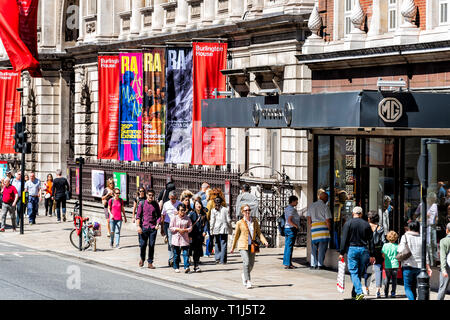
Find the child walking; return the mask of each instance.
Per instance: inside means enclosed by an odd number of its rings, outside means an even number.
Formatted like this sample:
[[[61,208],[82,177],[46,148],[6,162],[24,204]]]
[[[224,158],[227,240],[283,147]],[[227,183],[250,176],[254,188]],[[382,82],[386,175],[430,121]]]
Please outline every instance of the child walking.
[[[398,235],[395,231],[391,231],[386,235],[386,239],[390,242],[384,244],[382,248],[382,254],[384,258],[386,279],[385,277],[385,288],[384,292],[387,299],[389,291],[389,285],[392,278],[392,285],[391,298],[395,298],[396,293],[397,277],[397,271],[399,267],[399,263],[397,259],[396,260],[398,244],[396,243],[398,239]]]

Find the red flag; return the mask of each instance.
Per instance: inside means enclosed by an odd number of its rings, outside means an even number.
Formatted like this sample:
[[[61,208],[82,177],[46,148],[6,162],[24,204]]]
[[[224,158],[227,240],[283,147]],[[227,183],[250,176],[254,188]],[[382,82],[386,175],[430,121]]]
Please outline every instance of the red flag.
[[[40,65],[38,61],[37,38],[37,22],[38,0],[0,0],[0,37],[14,69],[19,72],[27,69],[33,77],[41,77]]]
[[[226,43],[194,43],[194,67],[193,76],[194,86],[193,119],[192,144],[192,155],[191,164],[200,165],[226,165],[226,128],[204,128],[201,124],[201,99],[212,99],[214,89],[221,91],[225,91],[226,87],[226,77],[219,71],[227,68],[227,49],[228,47]]]
[[[14,148],[14,124],[20,121],[20,93],[16,90],[20,85],[20,74],[10,70],[1,70],[0,73],[0,147],[0,154],[10,154],[15,153]]]

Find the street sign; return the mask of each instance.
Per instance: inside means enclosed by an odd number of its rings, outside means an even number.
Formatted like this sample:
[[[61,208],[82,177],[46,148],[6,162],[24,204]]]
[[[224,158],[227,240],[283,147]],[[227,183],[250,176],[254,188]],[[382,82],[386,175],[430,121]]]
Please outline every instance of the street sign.
[[[422,185],[425,185],[424,181],[425,177],[425,155],[421,154],[418,160],[417,167],[417,171],[419,179]],[[424,187],[428,187],[429,183],[430,178],[431,180],[432,174],[432,159],[431,154],[428,150],[428,182],[426,186]]]

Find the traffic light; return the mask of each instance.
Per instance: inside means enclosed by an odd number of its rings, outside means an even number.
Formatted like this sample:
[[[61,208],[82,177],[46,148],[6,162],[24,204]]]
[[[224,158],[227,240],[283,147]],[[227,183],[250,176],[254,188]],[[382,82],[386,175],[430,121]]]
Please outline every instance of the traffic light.
[[[25,133],[25,128],[23,124],[23,122],[16,122],[14,126],[15,131],[14,138],[15,142],[14,147],[15,152],[20,153],[22,153],[23,149],[24,147],[25,149],[25,153],[27,154],[31,154],[31,143],[27,142],[28,136],[26,132]]]
[[[14,149],[16,153],[22,153],[23,143],[24,134],[24,130],[22,122],[16,122],[14,125],[15,134],[14,135],[14,139],[15,143],[14,145]]]

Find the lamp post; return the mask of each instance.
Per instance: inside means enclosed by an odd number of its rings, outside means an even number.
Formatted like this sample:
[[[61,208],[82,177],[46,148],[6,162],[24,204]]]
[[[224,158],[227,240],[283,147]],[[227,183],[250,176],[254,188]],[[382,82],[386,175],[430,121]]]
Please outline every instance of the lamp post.
[[[426,262],[427,240],[427,190],[429,182],[428,171],[429,170],[428,165],[429,158],[428,147],[429,144],[446,144],[450,143],[450,141],[448,140],[429,138],[422,138],[422,153],[421,155],[424,159],[424,169],[422,183],[422,192],[421,229],[422,242],[421,263],[421,271],[417,278],[418,288],[418,300],[429,300],[430,291],[430,287],[429,283],[430,279],[426,269]]]
[[[79,223],[79,227],[81,228],[82,222],[82,172],[83,164],[85,163],[84,158],[80,157],[75,159],[77,165],[78,163],[79,167],[79,180],[78,178],[79,184],[79,196],[78,194],[79,200],[79,210],[78,214],[80,217]],[[80,230],[79,241],[79,250],[82,251],[82,240],[83,234],[82,230]]]

